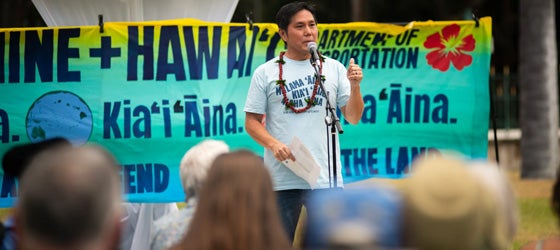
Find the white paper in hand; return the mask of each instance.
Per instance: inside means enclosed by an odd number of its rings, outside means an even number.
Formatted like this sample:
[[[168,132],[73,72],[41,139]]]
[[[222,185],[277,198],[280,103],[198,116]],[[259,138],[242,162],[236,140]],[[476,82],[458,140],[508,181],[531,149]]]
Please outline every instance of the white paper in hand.
[[[301,142],[297,137],[294,137],[291,142],[288,146],[290,149],[296,160],[296,161],[289,160],[285,160],[283,163],[292,171],[297,175],[302,178],[309,183],[310,187],[313,188],[316,186],[317,182],[320,172],[320,168],[308,149]]]

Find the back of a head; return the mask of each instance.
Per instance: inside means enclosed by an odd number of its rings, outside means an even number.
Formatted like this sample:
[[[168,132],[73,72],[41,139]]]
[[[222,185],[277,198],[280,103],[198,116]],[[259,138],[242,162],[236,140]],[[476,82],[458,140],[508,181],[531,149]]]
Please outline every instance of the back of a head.
[[[84,146],[80,148],[73,148],[48,154],[39,155],[31,164],[23,176],[20,185],[20,196],[16,208],[16,220],[21,226],[21,243],[31,248],[34,244],[55,246],[61,248],[67,247],[79,250],[84,244],[89,246],[103,244],[108,234],[119,231],[114,228],[120,217],[120,185],[117,163],[110,153],[97,146]]]
[[[196,196],[198,191],[202,185],[207,175],[208,170],[216,157],[221,154],[229,152],[229,147],[225,142],[217,140],[207,139],[197,144],[188,150],[183,157],[180,164],[180,177],[187,199]]]
[[[504,238],[496,233],[496,228],[504,224],[495,222],[497,211],[496,205],[488,191],[481,182],[476,179],[473,173],[468,170],[464,161],[447,156],[432,156],[413,163],[413,171],[403,187],[405,202],[405,226],[407,241],[410,246],[418,250],[429,249],[505,249],[507,244]]]
[[[211,167],[205,182],[198,197],[197,209],[190,223],[187,234],[181,245],[182,249],[239,249],[253,250],[266,249],[290,249],[288,239],[282,227],[277,208],[276,198],[272,186],[272,180],[261,158],[249,151],[240,150],[218,156]]]

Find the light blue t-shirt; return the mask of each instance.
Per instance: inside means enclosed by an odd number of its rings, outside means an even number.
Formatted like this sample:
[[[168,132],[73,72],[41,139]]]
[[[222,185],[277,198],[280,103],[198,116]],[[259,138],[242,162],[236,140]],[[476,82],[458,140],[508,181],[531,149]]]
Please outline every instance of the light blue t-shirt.
[[[257,68],[253,74],[244,109],[245,112],[261,114],[266,114],[266,129],[275,138],[288,146],[295,136],[308,148],[321,168],[320,175],[317,184],[314,188],[329,188],[329,155],[331,138],[330,127],[326,126],[325,119],[327,115],[325,94],[319,89],[316,99],[317,105],[302,113],[296,113],[284,106],[282,92],[277,82],[279,78],[279,69],[276,57]],[[305,100],[311,97],[315,81],[315,71],[309,60],[299,61],[292,60],[284,56],[283,77],[285,81],[287,98],[295,102],[297,108],[302,108],[307,105]],[[349,99],[350,93],[350,84],[346,74],[346,68],[339,62],[330,58],[326,58],[323,67],[322,73],[325,77],[324,87],[328,93],[331,105],[338,107],[345,106]],[[284,165],[276,160],[271,150],[265,149],[264,158],[265,164],[269,169],[274,182],[274,190],[301,189],[311,189],[310,185],[303,179],[296,175]],[[337,133],[337,148],[336,152],[337,166],[337,187],[343,187],[340,159],[340,146]]]

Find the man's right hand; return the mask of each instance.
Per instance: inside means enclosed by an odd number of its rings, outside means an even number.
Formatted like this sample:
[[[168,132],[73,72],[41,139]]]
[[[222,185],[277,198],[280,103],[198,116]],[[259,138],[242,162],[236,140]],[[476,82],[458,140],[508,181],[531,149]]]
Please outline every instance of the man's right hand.
[[[273,152],[274,156],[278,161],[282,162],[289,159],[295,162],[295,158],[288,146],[284,144],[272,136],[268,132],[263,124],[264,115],[255,113],[246,112],[245,127],[248,134],[256,141],[261,145]]]
[[[271,148],[272,153],[273,151],[274,156],[278,161],[282,162],[289,159],[290,160],[294,161],[296,160],[289,147],[283,143],[277,142]]]

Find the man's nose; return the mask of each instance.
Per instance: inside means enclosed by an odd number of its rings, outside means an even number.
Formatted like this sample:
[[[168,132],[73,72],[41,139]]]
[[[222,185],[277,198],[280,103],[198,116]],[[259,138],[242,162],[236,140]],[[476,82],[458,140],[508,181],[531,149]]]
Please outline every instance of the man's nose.
[[[305,27],[305,31],[304,35],[311,35],[312,33],[311,29],[312,30],[313,29],[309,26],[307,26]]]

